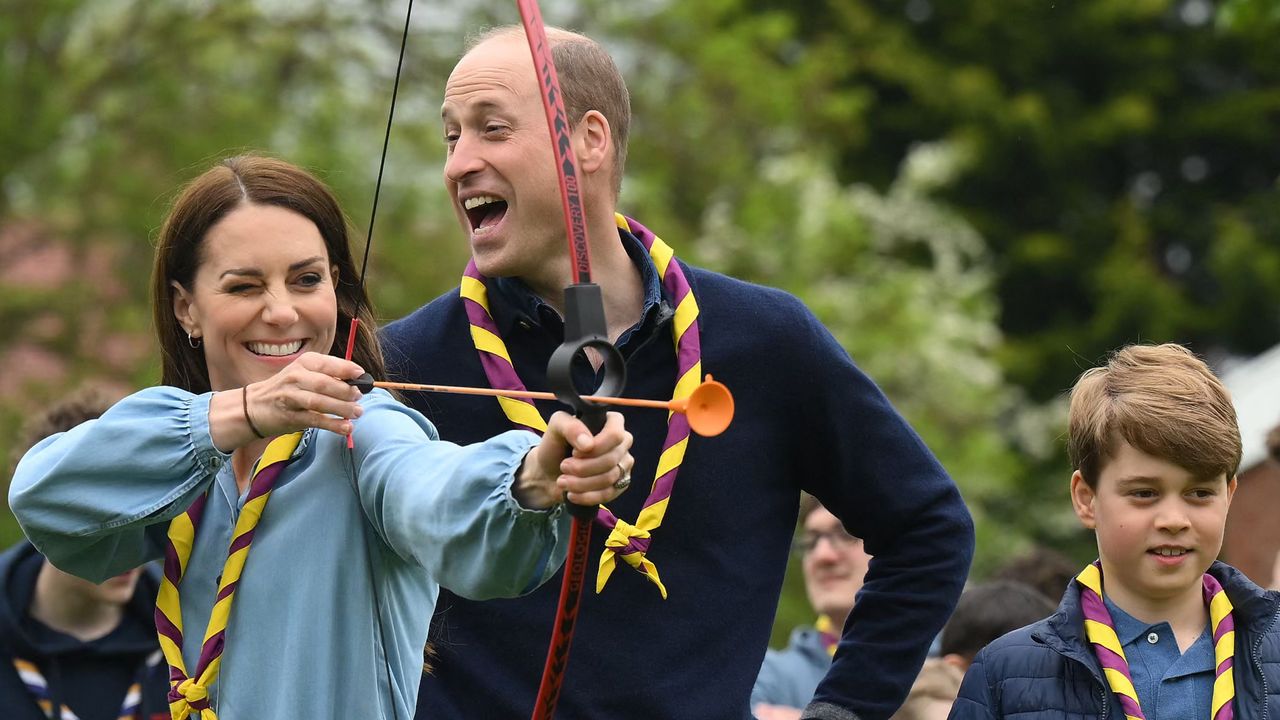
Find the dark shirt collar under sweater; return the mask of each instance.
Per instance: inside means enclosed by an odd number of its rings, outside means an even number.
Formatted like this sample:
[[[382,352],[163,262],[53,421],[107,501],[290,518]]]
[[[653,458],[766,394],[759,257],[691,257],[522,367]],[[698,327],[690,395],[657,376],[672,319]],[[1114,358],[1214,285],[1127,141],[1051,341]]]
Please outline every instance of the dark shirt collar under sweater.
[[[543,328],[559,337],[563,332],[563,319],[553,307],[533,292],[522,279],[511,277],[492,278],[489,286],[499,302],[491,302],[490,307],[494,320],[503,336],[509,336],[516,324],[522,329]],[[640,322],[621,336],[617,344],[622,347],[632,335],[638,334],[642,337],[671,318],[674,313],[668,300],[664,297],[657,271],[644,246],[631,232],[619,229],[620,240],[640,274],[644,295]]]

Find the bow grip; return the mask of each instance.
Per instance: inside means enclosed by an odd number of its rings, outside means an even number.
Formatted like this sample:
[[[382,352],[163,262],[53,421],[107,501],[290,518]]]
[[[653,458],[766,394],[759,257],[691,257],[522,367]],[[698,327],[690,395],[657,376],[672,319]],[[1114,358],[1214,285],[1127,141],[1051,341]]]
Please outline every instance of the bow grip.
[[[607,406],[583,399],[573,382],[572,367],[574,358],[589,347],[594,349],[601,355],[603,376],[600,386],[592,393],[599,396],[618,397],[623,390],[626,380],[626,367],[620,352],[608,339],[600,287],[592,283],[577,283],[565,289],[565,341],[553,352],[548,365],[548,381],[558,400],[571,407],[593,435],[599,433],[606,421]],[[595,514],[596,509],[567,503],[569,511],[576,516],[588,518]]]

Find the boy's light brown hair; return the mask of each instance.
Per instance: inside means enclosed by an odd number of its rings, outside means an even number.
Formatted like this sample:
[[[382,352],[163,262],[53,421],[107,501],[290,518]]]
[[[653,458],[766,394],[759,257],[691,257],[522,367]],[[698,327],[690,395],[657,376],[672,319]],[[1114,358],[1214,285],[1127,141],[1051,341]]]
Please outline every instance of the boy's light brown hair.
[[[1242,447],[1235,411],[1227,390],[1202,360],[1181,345],[1171,343],[1156,346],[1132,344],[1117,351],[1104,366],[1088,370],[1077,380],[1070,397],[1068,450],[1073,467],[1080,471],[1086,483],[1094,488],[1105,462],[1112,458],[1121,440],[1145,453],[1180,466],[1197,477],[1208,478],[1224,475],[1228,480],[1236,474],[1241,459]]]

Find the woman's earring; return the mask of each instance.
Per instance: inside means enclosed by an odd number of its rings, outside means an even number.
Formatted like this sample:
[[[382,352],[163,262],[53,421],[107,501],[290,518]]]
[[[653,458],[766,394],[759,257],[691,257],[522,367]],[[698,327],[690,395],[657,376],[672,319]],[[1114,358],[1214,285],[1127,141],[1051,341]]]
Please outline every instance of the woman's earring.
[[[200,348],[201,343],[201,339],[199,337],[195,337],[189,332],[187,332],[188,342],[191,348],[196,349]]]

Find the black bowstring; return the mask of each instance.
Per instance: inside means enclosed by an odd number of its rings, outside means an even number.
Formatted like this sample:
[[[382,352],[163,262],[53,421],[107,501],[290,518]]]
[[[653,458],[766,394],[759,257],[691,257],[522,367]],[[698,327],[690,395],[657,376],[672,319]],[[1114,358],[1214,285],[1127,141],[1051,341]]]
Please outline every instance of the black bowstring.
[[[379,166],[363,258],[359,278],[359,291],[352,319],[354,324],[360,312],[360,299],[365,296],[366,288],[365,282],[376,217],[377,209],[394,116],[394,112],[403,63],[405,57],[413,4],[413,0],[408,1],[399,55]],[[374,560],[369,533],[364,532],[368,574],[374,601],[377,629],[382,648],[382,656],[390,694],[389,702],[395,720],[399,720],[398,705],[394,690],[393,675],[389,661],[388,645],[381,610],[381,599],[377,581],[374,572]],[[360,502],[356,464],[353,449],[348,455],[351,470],[350,475],[357,502]]]
[[[393,84],[393,89],[376,183],[366,241],[359,279],[359,288],[361,292],[357,297],[363,297],[365,290],[365,279],[374,229],[381,185],[384,174],[386,157],[388,153],[390,137],[393,124],[394,113],[403,63],[405,57],[413,4],[413,0],[409,0],[406,15],[403,31],[400,52]]]

